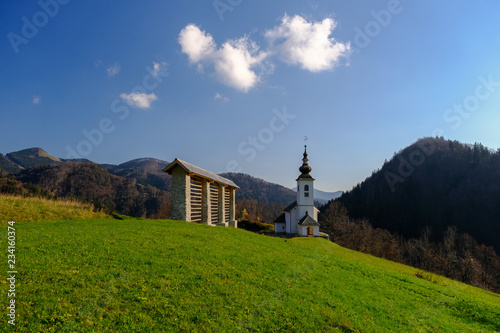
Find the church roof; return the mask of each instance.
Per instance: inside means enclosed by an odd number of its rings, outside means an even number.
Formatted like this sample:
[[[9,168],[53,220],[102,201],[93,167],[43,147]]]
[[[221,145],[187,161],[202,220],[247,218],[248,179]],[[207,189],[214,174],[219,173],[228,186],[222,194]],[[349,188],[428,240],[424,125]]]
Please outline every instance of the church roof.
[[[298,224],[304,226],[319,226],[320,224],[306,213],[306,215],[300,220]]]
[[[314,180],[312,176],[308,173],[310,173],[312,169],[308,164],[309,159],[308,158],[307,150],[307,146],[304,146],[305,148],[303,155],[303,160],[302,158],[303,163],[299,170],[301,173],[297,179],[297,181],[301,179],[309,179]]]
[[[274,223],[286,223],[285,214],[284,212],[283,214],[282,214],[277,218],[274,220]]]
[[[177,166],[179,166],[183,169],[188,173],[192,173],[204,178],[211,180],[239,189],[239,188],[234,182],[230,180],[208,171],[189,163],[182,160],[176,158],[173,162],[163,169],[163,172],[167,172],[167,173],[171,174],[173,169]]]
[[[297,201],[295,201],[284,209],[285,212],[291,212],[291,210],[297,206]]]

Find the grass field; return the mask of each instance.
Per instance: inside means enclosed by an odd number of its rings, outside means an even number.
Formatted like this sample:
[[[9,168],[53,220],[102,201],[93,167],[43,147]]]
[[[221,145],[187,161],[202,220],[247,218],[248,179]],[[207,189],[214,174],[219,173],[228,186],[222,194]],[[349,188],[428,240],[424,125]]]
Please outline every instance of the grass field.
[[[25,198],[17,196],[3,195],[0,195],[0,223],[5,223],[12,220],[15,221],[34,222],[69,219],[82,218],[107,218],[106,214],[102,212],[93,212],[92,205],[68,200],[52,200],[40,198]]]
[[[408,267],[349,250],[322,239],[305,238],[283,239],[263,236],[237,229],[205,226],[186,222],[133,219],[120,220],[96,218],[32,223],[16,220],[16,253],[18,276],[16,288],[17,326],[9,327],[6,315],[1,316],[1,330],[8,328],[21,332],[268,332],[419,332],[500,332],[500,295],[492,293]],[[1,279],[2,294],[7,295],[7,281]],[[6,246],[6,226],[3,222],[1,234]],[[2,271],[7,272],[5,258],[2,262]],[[5,296],[3,310],[7,314]]]

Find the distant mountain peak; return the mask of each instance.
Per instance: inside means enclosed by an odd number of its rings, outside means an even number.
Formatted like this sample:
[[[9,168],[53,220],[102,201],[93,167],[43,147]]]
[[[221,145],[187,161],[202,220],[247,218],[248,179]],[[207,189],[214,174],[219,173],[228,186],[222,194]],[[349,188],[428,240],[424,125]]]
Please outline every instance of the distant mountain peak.
[[[58,158],[51,155],[41,148],[37,147],[25,149],[16,152],[12,152],[4,156],[4,157],[0,163],[0,167],[9,172],[14,173],[19,173],[22,169],[26,169],[36,165],[45,164],[60,164],[62,161]]]
[[[139,169],[143,171],[155,173],[161,172],[169,163],[165,161],[154,158],[140,158],[131,160],[118,165],[117,168],[122,169],[131,169],[135,168]]]
[[[62,162],[60,159],[49,154],[44,150],[42,148],[36,147],[35,148],[31,148],[24,150],[33,154],[33,156],[40,157],[45,157],[50,159],[56,162]]]
[[[344,193],[343,191],[329,192],[319,190],[315,188],[314,189],[314,197],[315,201],[317,201],[323,204],[326,203],[331,200],[335,199],[339,197]],[[297,191],[297,187],[295,187],[291,189],[295,192]]]

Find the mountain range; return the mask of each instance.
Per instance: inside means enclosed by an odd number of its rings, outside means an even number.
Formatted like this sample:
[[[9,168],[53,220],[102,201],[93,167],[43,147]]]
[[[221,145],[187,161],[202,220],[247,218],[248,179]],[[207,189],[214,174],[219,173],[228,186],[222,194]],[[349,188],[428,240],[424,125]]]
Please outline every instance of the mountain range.
[[[137,183],[146,186],[152,186],[161,190],[169,192],[171,184],[171,176],[162,171],[169,162],[153,158],[139,158],[118,165],[108,164],[99,164],[111,174],[129,179],[135,179]],[[239,185],[240,189],[237,193],[237,199],[249,199],[268,204],[288,204],[294,201],[296,196],[296,188],[290,189],[275,183],[271,183],[249,175],[240,173],[222,173],[221,176],[231,179]],[[51,155],[41,148],[30,148],[19,151],[10,153],[4,155],[0,154],[0,169],[11,174],[17,174],[32,167],[40,165],[59,165],[66,162],[94,163],[89,160],[84,159],[78,160],[70,160],[57,158]],[[341,195],[343,191],[331,192],[326,192],[315,189],[315,198],[319,203],[324,203]]]
[[[326,204],[328,201],[333,200],[341,196],[344,192],[345,191],[328,192],[322,191],[315,188],[314,189],[314,200],[322,204]],[[297,187],[295,187],[291,189],[295,192],[297,191]]]
[[[500,249],[500,150],[494,151],[479,144],[465,144],[440,138],[424,138],[401,150],[364,181],[345,193],[315,191],[315,199],[340,202],[345,206],[353,219],[368,219],[374,227],[388,230],[406,238],[419,237],[425,229],[432,229],[435,240],[440,240],[448,227],[455,226],[460,232],[469,233],[481,243]],[[0,181],[0,192],[23,194],[30,193],[39,195],[78,198],[90,202],[99,207],[135,216],[164,217],[169,214],[171,177],[162,170],[169,162],[151,158],[140,158],[117,165],[103,164],[99,165],[86,160],[65,160],[52,156],[40,148],[30,148],[0,156],[0,166],[4,176]],[[268,222],[272,221],[282,209],[297,198],[294,190],[244,174],[236,173],[225,173],[221,175],[236,182],[242,188],[235,193],[238,209],[254,210],[254,215]]]
[[[98,208],[134,216],[161,217],[168,217],[170,201],[171,176],[162,171],[169,162],[153,158],[139,158],[118,165],[106,164],[97,164],[87,160],[70,160],[60,159],[49,154],[41,148],[30,148],[4,155],[0,154],[0,170],[11,175],[10,179],[5,178],[0,184],[2,193],[25,194],[31,192],[38,195],[42,193],[46,196],[76,198],[93,204]],[[242,188],[236,192],[236,200],[241,209],[252,210],[251,205],[255,206],[254,202],[259,202],[260,208],[252,208],[259,217],[271,223],[275,214],[295,200],[296,195],[294,191],[283,186],[267,182],[249,175],[238,173],[225,173],[221,175],[234,181]],[[162,203],[159,199],[167,201]]]

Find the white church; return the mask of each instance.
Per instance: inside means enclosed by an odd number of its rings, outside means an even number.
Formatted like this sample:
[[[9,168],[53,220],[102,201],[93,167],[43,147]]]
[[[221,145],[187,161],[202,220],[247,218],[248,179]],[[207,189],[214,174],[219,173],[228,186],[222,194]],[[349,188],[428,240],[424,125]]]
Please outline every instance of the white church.
[[[308,164],[307,146],[305,146],[303,157],[303,163],[299,170],[301,173],[297,179],[297,200],[288,206],[280,216],[274,221],[275,229],[275,233],[297,234],[301,236],[315,236],[328,237],[328,235],[322,233],[320,234],[319,228],[320,224],[317,222],[319,210],[314,205],[314,188],[313,184],[314,180],[310,174],[312,169]]]

